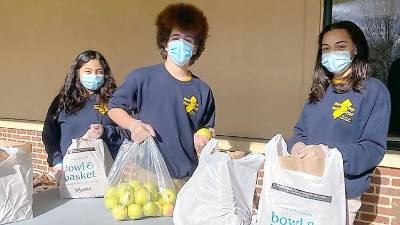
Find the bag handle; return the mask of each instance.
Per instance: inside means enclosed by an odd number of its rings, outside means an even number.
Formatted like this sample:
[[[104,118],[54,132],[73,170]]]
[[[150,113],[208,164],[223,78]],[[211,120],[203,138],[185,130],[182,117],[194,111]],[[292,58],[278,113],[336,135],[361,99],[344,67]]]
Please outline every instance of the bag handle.
[[[267,157],[271,158],[273,161],[277,162],[279,156],[283,156],[288,155],[287,148],[287,146],[281,134],[277,134],[268,142],[265,148],[264,152],[266,156]]]
[[[218,140],[214,138],[212,138],[203,148],[200,154],[200,157],[207,155],[211,155],[211,154],[215,148],[216,148],[218,144]]]

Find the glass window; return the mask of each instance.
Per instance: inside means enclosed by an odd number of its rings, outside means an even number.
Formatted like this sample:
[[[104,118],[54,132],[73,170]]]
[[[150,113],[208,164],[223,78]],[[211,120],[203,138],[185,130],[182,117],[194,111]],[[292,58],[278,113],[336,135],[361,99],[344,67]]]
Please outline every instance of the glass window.
[[[324,9],[329,11],[324,15],[332,18],[325,18],[325,23],[334,22],[344,20],[349,20],[357,24],[363,31],[368,41],[370,48],[370,63],[372,72],[372,76],[382,81],[388,88],[390,92],[392,101],[392,112],[389,131],[389,143],[391,146],[398,141],[400,141],[400,0],[328,0],[324,2],[329,8]]]

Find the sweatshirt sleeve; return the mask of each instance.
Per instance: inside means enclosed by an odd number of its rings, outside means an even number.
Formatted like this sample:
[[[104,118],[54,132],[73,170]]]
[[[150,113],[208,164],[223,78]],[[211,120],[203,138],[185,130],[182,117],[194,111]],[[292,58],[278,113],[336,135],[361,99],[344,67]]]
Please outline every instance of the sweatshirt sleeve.
[[[295,144],[298,142],[302,142],[306,144],[307,144],[307,137],[306,120],[306,116],[307,102],[303,108],[303,109],[299,119],[295,126],[293,130],[294,135],[290,138],[288,139],[287,144],[288,152],[290,153],[293,146]]]
[[[367,120],[362,134],[357,143],[351,144],[337,144],[336,148],[341,152],[344,164],[344,172],[346,176],[359,176],[371,172],[381,161],[385,153],[387,145],[387,138],[390,114],[391,107],[389,94],[386,88],[383,88],[383,90],[379,90],[375,99],[372,110]]]
[[[61,130],[60,126],[58,122],[58,115],[56,115],[59,103],[59,96],[56,97],[51,104],[49,108],[46,116],[42,133],[42,137],[46,152],[48,156],[47,161],[50,167],[52,167],[57,164],[62,162],[63,159],[60,147]]]
[[[117,89],[114,93],[108,105],[109,110],[110,109],[115,108],[120,108],[128,112],[129,113],[133,112],[137,113],[138,97],[138,90],[139,84],[138,75],[134,72],[130,74],[129,74],[124,82]]]
[[[205,110],[202,122],[200,125],[201,127],[214,128],[215,124],[215,113],[216,115],[215,108],[215,101],[211,90],[210,90],[208,95]]]

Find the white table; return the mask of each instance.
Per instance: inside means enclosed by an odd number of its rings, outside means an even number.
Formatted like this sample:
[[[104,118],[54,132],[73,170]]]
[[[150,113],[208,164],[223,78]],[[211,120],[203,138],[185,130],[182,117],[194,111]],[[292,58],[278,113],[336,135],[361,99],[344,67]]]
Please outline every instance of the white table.
[[[122,225],[126,224],[137,225],[173,225],[172,217],[146,218],[139,220],[121,221],[117,221],[112,218],[111,212],[107,210],[104,206],[102,198],[78,199],[61,199],[59,198],[57,189],[54,189],[34,194],[33,198],[34,200],[33,205],[34,219],[12,223],[12,225],[93,225]]]

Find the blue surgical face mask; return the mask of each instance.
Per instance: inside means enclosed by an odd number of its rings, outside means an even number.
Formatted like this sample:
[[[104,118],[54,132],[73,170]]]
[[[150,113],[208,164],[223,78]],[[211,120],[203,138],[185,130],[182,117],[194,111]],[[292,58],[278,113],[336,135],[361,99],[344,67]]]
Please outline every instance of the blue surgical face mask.
[[[174,63],[179,66],[182,66],[189,62],[192,56],[193,52],[193,45],[189,42],[183,39],[178,39],[180,40],[173,40],[169,42],[168,47],[168,54],[171,58]]]
[[[324,67],[329,71],[334,74],[338,74],[344,71],[352,62],[352,61],[350,53],[355,46],[354,44],[353,48],[348,51],[333,51],[326,53],[322,54],[321,62]]]
[[[92,91],[98,90],[104,83],[104,75],[89,74],[85,74],[80,77],[81,84],[86,88]]]

